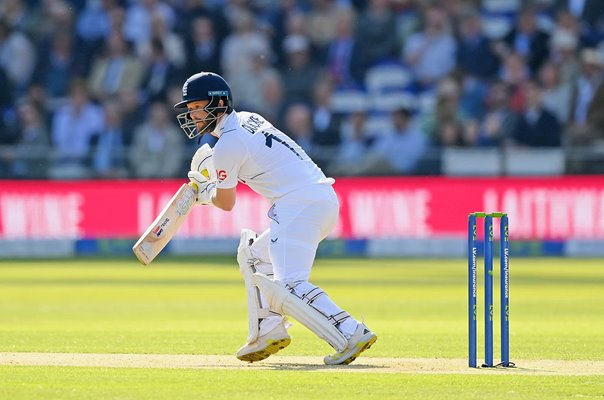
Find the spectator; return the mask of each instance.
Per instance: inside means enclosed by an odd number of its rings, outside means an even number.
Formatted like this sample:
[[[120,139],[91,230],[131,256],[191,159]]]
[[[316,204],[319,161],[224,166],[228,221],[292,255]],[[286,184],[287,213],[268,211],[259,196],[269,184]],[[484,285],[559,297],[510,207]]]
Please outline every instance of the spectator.
[[[485,81],[489,81],[496,78],[500,63],[498,58],[492,49],[492,43],[486,36],[483,31],[480,15],[474,12],[469,12],[464,15],[461,21],[460,33],[457,45],[457,66],[462,69],[465,73]]]
[[[103,42],[104,44],[107,40],[107,39],[112,32],[119,32],[123,37],[123,26],[125,25],[126,15],[126,10],[120,5],[110,8],[109,11],[109,19],[110,25],[109,32],[106,36]],[[103,50],[103,45],[99,47]]]
[[[58,109],[53,120],[51,134],[51,141],[54,149],[55,157],[50,173],[51,177],[57,179],[72,179],[85,178],[89,176],[89,170],[91,150],[91,142],[101,129],[103,124],[103,117],[102,110],[91,101],[83,81],[77,79],[71,83],[69,100],[67,104]]]
[[[6,73],[13,87],[17,94],[23,94],[31,82],[32,77],[36,63],[36,58],[35,49],[28,37],[21,32],[14,29],[4,18],[0,17],[0,65]]]
[[[24,98],[29,102],[33,103],[37,110],[42,114],[42,118],[47,126],[51,126],[53,117],[58,107],[64,105],[64,102],[54,105],[48,100],[47,93],[41,85],[34,83],[29,88]],[[82,78],[77,78],[70,81],[70,91],[75,81],[82,81]]]
[[[604,9],[601,0],[584,0],[580,1],[574,0],[553,0],[554,7],[558,12],[567,11],[582,22],[585,26],[585,30],[590,31],[594,31],[597,24],[601,22],[601,20],[604,16]]]
[[[69,87],[71,80],[74,76],[81,76],[82,72],[77,64],[72,35],[68,32],[62,30],[56,32],[53,36],[51,40],[50,46],[43,46],[40,50],[38,58],[40,61],[37,65],[35,76],[35,80],[45,89],[48,99],[53,103],[64,100],[69,95]]]
[[[580,77],[577,81],[572,112],[572,118],[570,143],[573,145],[583,145],[590,144],[594,137],[596,136],[594,124],[598,124],[594,119],[596,113],[599,113],[604,102],[603,98],[594,96],[601,86],[604,79],[604,59],[598,51],[589,47],[581,52],[582,71]],[[593,110],[589,119],[589,109]]]
[[[139,87],[143,72],[143,65],[139,60],[133,57],[130,51],[130,46],[119,32],[113,31],[107,39],[105,55],[94,62],[92,70],[89,78],[89,84],[93,95],[97,99],[102,101],[119,93],[125,90],[137,89]]]
[[[278,71],[271,66],[264,55],[258,53],[252,61],[252,69],[247,84],[240,89],[247,91],[239,93],[243,96],[237,101],[238,107],[247,109],[253,112],[257,112],[274,121],[279,121],[281,116],[282,108],[280,105],[283,97],[283,85]]]
[[[93,161],[93,171],[96,176],[102,178],[125,178],[128,174],[126,164],[126,153],[124,143],[124,135],[122,123],[122,112],[119,102],[115,101],[110,101],[104,104],[104,124],[94,142]]]
[[[356,86],[363,81],[365,71],[360,71],[358,67],[359,63],[358,45],[354,37],[354,26],[356,18],[353,10],[349,8],[342,8],[337,11],[335,22],[335,37],[327,44],[326,63],[326,68],[331,78],[338,87]]]
[[[336,37],[336,30],[339,8],[345,8],[345,6],[338,6],[334,0],[313,0],[312,3],[313,6],[309,12],[307,18],[307,31],[311,44],[317,51],[317,55],[320,60],[324,60],[329,44]]]
[[[364,161],[368,154],[369,144],[372,138],[372,134],[367,127],[367,113],[363,110],[359,110],[350,114],[343,123],[341,127],[342,133],[342,142],[337,151],[334,158],[328,165],[328,169],[332,175],[357,175],[361,173],[364,166]]]
[[[421,12],[425,5],[415,0],[404,0],[402,1],[392,2],[391,5],[396,16],[396,34],[398,42],[404,46],[410,36],[421,28]]]
[[[542,87],[542,95],[544,108],[553,113],[562,125],[566,126],[569,120],[573,93],[573,88],[570,82],[566,82],[562,80],[561,71],[560,66],[550,61],[542,64],[538,77],[539,82]]]
[[[120,109],[122,124],[124,145],[128,147],[132,145],[135,128],[142,124],[145,118],[146,108],[142,108],[146,105],[142,100],[137,90],[132,89],[120,92],[117,99]],[[168,96],[172,86],[167,89]],[[179,87],[178,91],[179,96],[181,92]]]
[[[284,42],[285,39],[291,36],[306,36],[307,28],[307,21],[306,14],[301,10],[296,7],[287,7],[289,0],[284,0],[282,4],[280,12],[282,13],[284,21],[275,27],[275,36],[272,40],[273,49],[275,53],[275,63],[278,68],[284,68],[287,63],[287,53],[285,49]],[[285,9],[283,6],[285,3]]]
[[[165,53],[163,42],[157,39],[153,39],[151,45],[151,57],[148,64],[147,70],[142,78],[141,91],[142,97],[146,103],[161,100],[166,100],[168,87],[173,83],[180,81],[182,78],[181,70],[168,59]]]
[[[460,26],[463,19],[467,14],[479,9],[485,2],[485,0],[454,0],[450,1],[445,1],[441,2],[443,9],[445,13],[448,17],[452,26],[456,28]],[[508,0],[503,1],[509,4],[511,2]],[[437,4],[440,2],[432,2]]]
[[[499,146],[509,142],[512,136],[512,131],[516,124],[516,114],[512,112],[509,105],[510,95],[510,89],[503,81],[493,82],[490,88],[486,101],[487,112],[480,124],[478,132],[478,136],[476,144],[480,146]]]
[[[460,70],[450,76],[455,79],[460,91],[459,105],[460,111],[467,119],[478,120],[483,119],[485,112],[485,102],[484,100],[487,94],[489,86],[486,82],[479,79],[472,75],[466,73],[462,70]]]
[[[168,29],[171,30],[175,21],[175,14],[174,10],[168,3],[161,0],[141,0],[139,1],[131,2],[126,12],[124,23],[120,30],[123,34],[125,39],[137,46],[141,45],[151,37],[152,31],[153,18],[156,16],[163,18]]]
[[[442,125],[446,123],[449,126],[459,126],[463,127],[467,120],[467,116],[463,114],[463,111],[460,106],[460,88],[457,82],[451,77],[440,82],[437,91],[435,109],[424,114],[421,118],[420,125],[424,133],[432,142],[440,143],[439,133]],[[465,139],[459,138],[463,141]]]
[[[263,110],[262,115],[275,126],[280,126],[281,124],[283,109],[283,105],[284,89],[282,79],[280,74],[272,72],[265,74],[263,81],[262,94],[261,93],[262,98],[261,102]]]
[[[530,78],[530,71],[523,57],[519,54],[515,53],[511,53],[504,60],[500,74],[500,78],[510,87],[510,105],[512,110],[519,113],[523,112],[526,106],[526,99],[525,88],[526,84]]]
[[[372,66],[381,61],[390,60],[398,57],[399,51],[399,44],[396,37],[396,20],[390,8],[390,4],[389,0],[369,0],[367,8],[360,14],[355,35],[358,46],[358,59],[354,61],[358,64],[359,72],[355,74],[357,79],[364,76],[366,71]]]
[[[230,32],[230,27],[226,17],[224,7],[212,7],[207,0],[188,0],[178,4],[180,5],[176,8],[178,22],[174,27],[175,32],[181,36],[190,36],[194,29],[195,20],[200,19],[211,20],[213,34],[219,45]]]
[[[306,37],[299,35],[293,35],[286,38],[283,44],[287,57],[287,66],[282,70],[285,92],[285,96],[284,100],[286,105],[297,102],[312,103],[313,88],[320,76],[320,68],[310,59],[310,44]]]
[[[237,11],[233,16],[234,31],[225,39],[222,51],[222,57],[221,64],[226,80],[230,83],[234,98],[239,99],[243,98],[240,93],[250,93],[245,87],[253,77],[252,74],[254,58],[260,55],[271,59],[271,54],[270,45],[267,37],[255,30],[255,23],[253,15],[247,11]]]
[[[30,25],[27,31],[32,40],[38,45],[42,43],[50,37],[56,32],[60,30],[64,30],[70,32],[75,32],[75,25],[76,13],[81,10],[74,7],[74,1],[62,0],[44,0],[46,1],[34,2],[40,6],[32,9],[33,12],[31,16]]]
[[[587,123],[589,140],[592,144],[596,141],[604,143],[604,118],[602,115],[602,107],[604,107],[604,84],[600,82],[589,105],[587,112]]]
[[[555,36],[558,32],[563,32],[571,36],[575,39],[575,47],[580,43],[581,47],[585,47],[590,40],[584,37],[585,32],[581,25],[582,21],[578,19],[568,10],[562,9],[555,13],[555,20],[552,29],[550,39],[553,43]]]
[[[543,107],[541,88],[536,81],[531,81],[526,86],[527,107],[525,112],[520,114],[512,133],[512,137],[516,145],[532,147],[560,147],[562,142],[561,133],[562,133],[560,124],[554,115]]]
[[[140,56],[147,61],[153,58],[154,46],[154,42],[158,41],[162,44],[165,55],[168,61],[178,69],[183,68],[186,60],[184,44],[182,38],[170,30],[164,17],[160,14],[153,14],[151,24],[151,34],[146,40],[137,43],[137,51]],[[184,77],[178,77],[179,80]]]
[[[314,135],[313,142],[320,146],[338,146],[340,143],[340,131],[341,117],[332,111],[331,104],[331,97],[333,93],[333,85],[331,80],[327,79],[320,79],[315,86],[313,94],[313,125]]]
[[[399,1],[383,0],[292,0],[251,2],[247,0],[189,0],[170,2],[163,0],[0,0],[0,145],[12,151],[3,153],[2,176],[27,175],[34,168],[11,168],[14,146],[21,141],[23,115],[40,114],[41,125],[49,130],[52,146],[56,145],[58,119],[74,121],[83,137],[69,137],[58,147],[65,152],[60,166],[49,156],[48,172],[51,177],[88,176],[97,156],[89,153],[99,132],[88,132],[95,119],[85,123],[79,119],[98,103],[118,107],[123,147],[131,148],[135,129],[144,122],[149,103],[166,102],[172,91],[181,96],[181,86],[172,84],[201,70],[227,74],[235,92],[235,106],[258,111],[277,126],[286,124],[284,110],[303,104],[310,112],[313,155],[320,165],[331,165],[339,145],[356,151],[372,139],[353,142],[341,137],[344,114],[334,113],[331,105],[332,91],[362,91],[366,83],[365,73],[370,66],[413,54],[405,71],[419,76],[414,86],[403,77],[385,74],[380,78],[397,80],[401,84],[381,97],[371,96],[369,101],[376,107],[386,107],[398,97],[413,97],[420,113],[421,127],[430,142],[439,146],[507,146],[514,138],[512,130],[522,115],[529,123],[537,108],[529,105],[530,80],[536,80],[541,89],[542,108],[554,114],[564,132],[559,134],[562,142],[591,149],[604,134],[604,40],[604,13],[599,0],[504,0]],[[90,99],[76,112],[70,87],[81,79],[89,83]],[[517,27],[498,29],[497,22],[518,15]],[[67,155],[72,140],[75,147],[89,147],[77,156]],[[367,116],[363,126],[376,126],[386,120]],[[183,151],[193,153],[197,144],[192,140]],[[31,104],[37,112],[23,111],[22,104]],[[338,105],[351,97],[337,95]],[[136,47],[139,57],[134,57],[130,44]],[[125,42],[124,34],[137,41]]]
[[[27,32],[27,29],[31,23],[30,18],[31,13],[28,11],[26,3],[22,0],[4,0],[0,5],[0,14],[13,29],[23,32]]]
[[[174,125],[165,104],[160,102],[154,102],[148,110],[147,120],[137,127],[134,133],[134,140],[130,150],[129,158],[134,176],[138,178],[165,178],[174,177],[183,173],[182,168],[184,149],[183,136],[178,127]]]
[[[19,104],[17,110],[19,123],[18,128],[18,139],[17,143],[9,148],[2,158],[6,165],[10,165],[9,169],[11,178],[31,178],[42,179],[47,178],[49,156],[51,151],[48,129],[43,120],[43,116],[38,108],[31,102],[26,101]]]
[[[557,28],[554,31],[551,37],[551,46],[550,61],[554,62],[558,67],[560,71],[560,80],[573,86],[580,74],[580,61],[577,56],[578,42],[577,36],[569,31]]]
[[[312,155],[314,147],[313,140],[314,133],[312,127],[312,121],[310,108],[304,104],[299,103],[297,104],[292,104],[286,109],[284,119],[284,128],[290,136],[307,154]]]
[[[215,33],[213,21],[206,17],[198,17],[193,20],[192,25],[190,39],[190,43],[187,47],[187,60],[186,65],[187,71],[187,75],[192,75],[200,71],[209,71],[221,74],[222,70],[220,65],[221,55],[221,48],[219,40]]]
[[[79,52],[83,54],[87,59],[92,59],[97,49],[101,47],[105,41],[111,30],[110,10],[116,6],[117,0],[87,0],[85,8],[76,18],[76,36],[80,43]]]
[[[538,27],[535,10],[529,6],[522,10],[518,18],[518,24],[504,37],[504,45],[499,47],[499,56],[505,59],[510,53],[516,53],[525,59],[531,73],[536,74],[540,67],[549,55],[549,35]]]
[[[404,50],[404,60],[411,68],[415,78],[421,89],[429,88],[434,85],[452,71],[455,67],[456,47],[456,43],[451,33],[448,19],[442,8],[435,6],[431,6],[425,12],[425,18],[423,30],[414,34],[409,39]]]
[[[364,173],[377,174],[401,174],[408,175],[414,173],[420,161],[426,152],[428,145],[425,135],[413,126],[412,121],[412,111],[404,106],[394,111],[391,115],[393,131],[379,135],[373,144],[370,149],[369,163],[365,167]]]
[[[466,135],[464,127],[459,120],[449,117],[445,117],[439,121],[438,125],[435,128],[434,141],[435,147],[442,149],[449,147],[466,147],[471,144],[466,139]]]

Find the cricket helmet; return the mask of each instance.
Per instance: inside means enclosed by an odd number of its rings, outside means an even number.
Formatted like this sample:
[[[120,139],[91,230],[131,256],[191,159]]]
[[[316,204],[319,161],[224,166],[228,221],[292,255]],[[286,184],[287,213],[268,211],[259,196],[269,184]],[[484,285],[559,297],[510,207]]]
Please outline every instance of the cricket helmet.
[[[177,109],[182,108],[186,108],[189,103],[199,101],[208,100],[209,102],[204,108],[208,115],[201,121],[192,119],[189,111],[184,112],[177,115],[177,119],[180,126],[188,137],[191,139],[199,135],[211,132],[216,128],[217,120],[220,114],[229,113],[233,110],[232,103],[232,94],[231,89],[227,82],[219,75],[211,72],[200,72],[189,77],[182,87],[182,100],[173,106]],[[197,128],[197,122],[207,122],[200,133]],[[222,106],[219,104],[221,99],[223,102]]]

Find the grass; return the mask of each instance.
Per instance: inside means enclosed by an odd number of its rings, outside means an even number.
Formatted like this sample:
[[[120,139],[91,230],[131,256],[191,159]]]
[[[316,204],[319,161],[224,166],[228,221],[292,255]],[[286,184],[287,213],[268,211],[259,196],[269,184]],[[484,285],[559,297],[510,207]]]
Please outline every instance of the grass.
[[[0,262],[0,352],[130,353],[159,354],[233,354],[245,340],[247,328],[245,293],[234,258],[179,260],[164,258],[149,267],[141,267],[132,260],[77,259],[73,260]],[[151,369],[79,367],[0,366],[0,398],[22,399],[43,398],[117,398],[121,399],[188,398],[337,398],[483,398],[565,398],[574,397],[603,398],[604,374],[587,376],[551,376],[435,374],[339,373],[316,370]],[[364,317],[368,325],[378,333],[379,340],[366,357],[435,358],[464,359],[467,355],[467,299],[465,260],[411,260],[319,259],[313,271],[312,281],[326,290],[335,301],[359,318]],[[604,361],[602,334],[604,327],[604,263],[600,260],[551,259],[511,259],[511,360],[567,360]],[[315,356],[318,362],[332,349],[296,322],[291,331],[294,342],[281,354]],[[479,303],[479,326],[483,306]],[[482,350],[479,331],[479,355]],[[482,283],[478,294],[482,300]]]
[[[86,399],[90,398],[141,399],[306,399],[368,398],[387,399],[421,398],[426,399],[538,399],[601,398],[604,387],[602,377],[550,377],[516,376],[512,377],[496,376],[376,374],[302,373],[298,371],[266,371],[172,370],[168,369],[150,370],[143,369],[11,367],[0,369],[4,384],[0,391],[8,399]]]

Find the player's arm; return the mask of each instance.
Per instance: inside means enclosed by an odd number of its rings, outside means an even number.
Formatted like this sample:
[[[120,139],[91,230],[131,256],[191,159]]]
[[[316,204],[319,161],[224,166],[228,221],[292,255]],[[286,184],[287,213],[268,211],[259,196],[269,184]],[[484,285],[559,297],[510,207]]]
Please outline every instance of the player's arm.
[[[216,188],[216,182],[208,180],[207,178],[197,171],[190,171],[188,175],[191,182],[190,183],[197,191],[197,196],[196,200],[197,204],[206,205],[211,204],[225,211],[231,211],[235,205],[236,199],[236,187],[226,189]]]
[[[212,199],[212,203],[217,207],[221,209],[226,211],[230,211],[234,208],[236,201],[236,189],[234,186],[233,188],[223,189],[220,188],[216,189],[216,193]]]

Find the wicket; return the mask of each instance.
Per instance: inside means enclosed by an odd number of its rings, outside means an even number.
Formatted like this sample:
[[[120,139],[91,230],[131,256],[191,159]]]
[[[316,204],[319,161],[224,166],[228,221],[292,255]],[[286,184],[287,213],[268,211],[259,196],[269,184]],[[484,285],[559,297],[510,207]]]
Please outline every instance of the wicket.
[[[508,214],[500,212],[475,212],[469,214],[468,221],[468,309],[469,331],[469,367],[477,368],[477,260],[478,256],[477,241],[477,218],[484,218],[484,269],[485,301],[484,305],[485,335],[485,362],[482,367],[493,367],[493,235],[493,218],[500,218],[500,250],[499,254],[500,262],[501,350],[501,363],[495,366],[514,367],[514,363],[509,361],[509,229]]]

